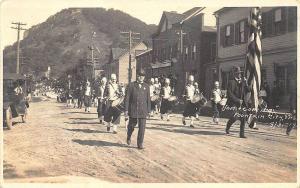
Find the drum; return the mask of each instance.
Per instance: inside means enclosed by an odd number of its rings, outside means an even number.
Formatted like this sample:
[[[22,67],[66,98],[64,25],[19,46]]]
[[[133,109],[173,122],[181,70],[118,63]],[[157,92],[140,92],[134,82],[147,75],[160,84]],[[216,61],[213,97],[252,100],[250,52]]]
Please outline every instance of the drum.
[[[158,96],[160,95],[155,95],[151,96],[151,101],[154,101],[152,102],[157,101],[158,101],[160,97]]]
[[[119,110],[120,111],[124,111],[125,110],[124,101],[124,97],[121,97],[115,100],[111,103],[111,106]]]
[[[177,99],[177,97],[175,96],[170,96],[168,99],[168,101],[172,102],[170,101],[176,101]]]
[[[194,104],[200,101],[201,100],[201,96],[199,95],[194,95],[193,100],[192,98],[191,103],[195,103]]]
[[[220,102],[219,102],[221,106],[225,106],[227,102],[227,98],[222,98]]]

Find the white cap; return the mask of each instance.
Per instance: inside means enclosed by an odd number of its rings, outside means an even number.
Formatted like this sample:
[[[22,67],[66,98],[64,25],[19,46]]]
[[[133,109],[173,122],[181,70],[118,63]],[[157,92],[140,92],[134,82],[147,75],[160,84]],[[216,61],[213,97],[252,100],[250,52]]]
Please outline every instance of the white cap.
[[[154,82],[158,82],[158,78],[153,79],[156,81]]]
[[[154,78],[151,78],[150,81],[152,83],[154,83]]]
[[[220,83],[219,82],[219,81],[215,81],[215,85]]]
[[[103,82],[107,82],[107,78],[105,77],[104,77],[100,80]]]
[[[195,83],[193,84],[198,86],[198,83],[197,82],[193,82]]]
[[[190,75],[188,79],[190,81],[194,81],[194,76],[192,75]]]
[[[165,83],[170,83],[170,79],[168,78],[166,78],[165,81]]]
[[[116,79],[116,74],[111,74],[111,79]]]

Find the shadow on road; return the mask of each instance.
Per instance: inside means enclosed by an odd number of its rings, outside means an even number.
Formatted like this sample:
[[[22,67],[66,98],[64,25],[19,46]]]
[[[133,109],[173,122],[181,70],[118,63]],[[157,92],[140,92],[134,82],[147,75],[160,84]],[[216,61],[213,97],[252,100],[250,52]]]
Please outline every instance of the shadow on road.
[[[124,147],[128,148],[128,146],[124,144],[116,143],[109,142],[105,141],[95,140],[87,140],[73,139],[72,141],[82,145],[95,146],[103,147],[108,146],[120,147]]]
[[[93,113],[89,112],[91,113],[83,112],[64,112],[59,114],[96,114],[98,113]],[[62,109],[70,109],[66,107],[64,108]]]
[[[201,131],[193,129],[189,130],[185,129],[170,129],[159,127],[149,127],[146,129],[152,129],[166,131],[166,132],[179,133],[193,135],[197,134],[202,135],[223,135],[226,134],[222,132],[208,131]]]
[[[78,132],[89,133],[107,133],[109,132],[96,130],[86,129],[65,129],[65,130]]]
[[[75,120],[95,120],[99,118],[70,118],[68,119]]]
[[[66,124],[86,124],[99,125],[99,123],[97,122],[63,122]]]
[[[35,103],[43,101],[44,100],[40,97],[32,97],[32,99],[30,103]]]

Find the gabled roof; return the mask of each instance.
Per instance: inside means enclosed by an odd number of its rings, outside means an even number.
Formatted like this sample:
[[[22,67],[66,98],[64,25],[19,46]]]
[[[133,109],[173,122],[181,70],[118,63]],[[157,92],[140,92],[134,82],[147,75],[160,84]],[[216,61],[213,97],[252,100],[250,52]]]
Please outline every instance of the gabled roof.
[[[214,12],[213,14],[219,14],[229,10],[235,7],[224,7]]]
[[[164,11],[164,15],[165,14],[167,19],[170,24],[178,23],[179,22],[186,17],[186,15],[177,13],[175,12],[170,12]]]
[[[203,26],[202,29],[203,32],[216,32],[216,27],[214,26]]]
[[[119,57],[123,55],[127,50],[126,49],[118,48],[112,48],[112,59],[115,60],[119,59]]]
[[[202,7],[195,7],[191,9],[186,11],[186,12],[183,13],[186,17],[192,14],[201,8]]]

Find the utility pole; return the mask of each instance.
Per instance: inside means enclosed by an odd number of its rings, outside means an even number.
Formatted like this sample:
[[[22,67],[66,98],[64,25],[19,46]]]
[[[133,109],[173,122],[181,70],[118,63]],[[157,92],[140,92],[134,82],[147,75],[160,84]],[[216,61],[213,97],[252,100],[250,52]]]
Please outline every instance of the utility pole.
[[[182,86],[186,85],[185,84],[186,75],[184,67],[183,45],[183,39],[184,35],[185,35],[187,34],[183,32],[183,24],[184,23],[180,24],[180,29],[181,30],[177,31],[177,35],[179,35],[179,49],[180,51],[178,60],[179,59],[181,63],[181,71],[180,68],[179,69],[181,72],[182,70],[184,74],[182,78],[179,77],[179,82],[183,83],[180,85]],[[177,88],[178,92],[183,91],[182,88],[184,87]],[[180,94],[182,93],[177,93]]]
[[[95,58],[94,53],[95,48],[93,42],[93,41],[96,36],[96,32],[93,32],[92,37],[92,44],[88,47],[91,52],[91,58],[88,58],[87,63],[87,65],[91,65],[92,67],[92,79],[95,79],[95,63],[96,63],[100,62],[98,60],[98,58]],[[100,53],[99,49],[96,47],[99,53]]]
[[[123,38],[126,38],[128,40],[129,46],[128,44],[129,48],[129,59],[128,74],[128,83],[130,83],[132,78],[132,64],[131,59],[132,61],[131,53],[133,40],[140,40],[140,37],[134,37],[134,35],[136,36],[141,34],[139,33],[133,32],[130,30],[127,32],[120,32],[120,34],[125,34],[129,36]]]
[[[11,27],[12,29],[16,29],[18,31],[17,34],[17,62],[16,73],[19,74],[20,72],[20,62],[19,58],[20,46],[20,32],[21,30],[25,30],[27,29],[20,27],[26,25],[28,25],[20,22],[14,22],[12,24],[17,26],[15,27]]]

